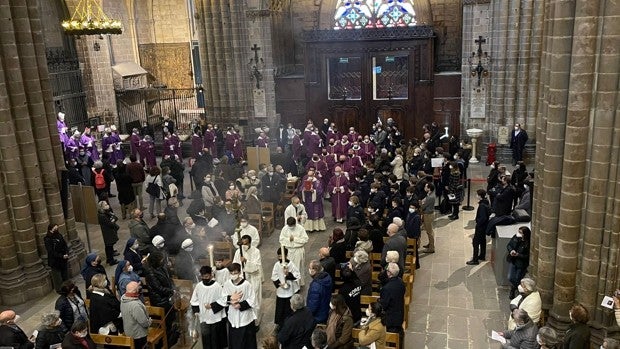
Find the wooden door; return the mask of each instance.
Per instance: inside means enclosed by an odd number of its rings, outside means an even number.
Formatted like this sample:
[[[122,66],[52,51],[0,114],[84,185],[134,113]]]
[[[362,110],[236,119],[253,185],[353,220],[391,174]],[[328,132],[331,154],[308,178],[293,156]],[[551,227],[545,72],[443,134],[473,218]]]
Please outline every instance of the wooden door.
[[[330,119],[335,123],[338,130],[343,134],[347,134],[350,127],[355,127],[356,130],[359,130],[360,114],[359,108],[351,106],[342,106],[338,107],[334,107],[331,111],[330,115]]]

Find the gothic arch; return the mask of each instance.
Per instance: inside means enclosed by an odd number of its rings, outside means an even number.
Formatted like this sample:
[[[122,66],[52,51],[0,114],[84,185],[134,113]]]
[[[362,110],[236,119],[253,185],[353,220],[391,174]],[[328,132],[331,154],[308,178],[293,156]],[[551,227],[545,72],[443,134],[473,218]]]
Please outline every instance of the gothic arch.
[[[318,28],[316,29],[333,29],[333,20],[338,0],[315,0],[315,4],[319,3],[320,7],[319,11]],[[433,21],[431,5],[429,0],[414,0],[414,7],[416,14],[417,25],[432,25]]]

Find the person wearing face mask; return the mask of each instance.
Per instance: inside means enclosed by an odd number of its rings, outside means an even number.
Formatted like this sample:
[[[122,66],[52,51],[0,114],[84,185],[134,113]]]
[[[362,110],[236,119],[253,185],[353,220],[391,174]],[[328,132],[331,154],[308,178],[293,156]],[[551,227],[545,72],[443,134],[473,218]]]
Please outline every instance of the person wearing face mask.
[[[224,283],[222,291],[228,306],[228,312],[227,316],[228,322],[228,349],[257,349],[256,336],[257,328],[255,323],[256,317],[254,309],[256,305],[256,295],[253,287],[248,281],[243,278],[240,263],[232,263],[228,268],[230,273],[230,281]]]
[[[16,349],[34,349],[34,339],[29,339],[25,333],[17,324],[20,320],[20,316],[16,314],[14,310],[5,310],[0,313],[0,346],[8,347],[12,347]]]
[[[54,311],[43,314],[41,318],[41,326],[38,331],[38,334],[35,341],[34,349],[49,349],[53,345],[62,343],[64,339],[65,334],[67,331],[61,320],[57,311]]]
[[[569,311],[569,317],[571,322],[565,334],[562,349],[586,349],[590,348],[590,340],[591,332],[590,328],[587,324],[589,320],[589,312],[582,304],[574,304]]]
[[[316,177],[316,173],[310,169],[301,181],[298,191],[301,195],[301,199],[308,217],[303,225],[306,230],[310,232],[315,231],[324,231],[326,228],[324,220],[323,193],[323,183]]]
[[[69,279],[68,272],[68,268],[69,248],[63,236],[59,231],[58,225],[53,223],[48,225],[47,233],[44,238],[44,242],[48,257],[48,264],[50,267],[54,290],[59,291],[63,282]]]
[[[131,282],[127,285],[126,292],[120,299],[121,304],[120,307],[125,335],[134,339],[135,348],[144,348],[147,343],[148,330],[151,324],[151,320],[148,314],[146,307],[139,297],[139,284],[136,282]]]
[[[307,299],[307,307],[312,313],[317,324],[319,323],[324,324],[327,320],[330,307],[330,301],[332,290],[333,281],[329,274],[323,270],[321,263],[317,260],[312,260],[308,266],[308,273],[313,278],[308,288]]]
[[[350,196],[349,189],[349,181],[342,173],[342,169],[340,166],[336,166],[334,170],[334,176],[329,181],[327,187],[327,191],[331,194],[332,212],[333,219],[338,223],[342,223],[346,215],[348,206],[347,205]]]
[[[473,250],[473,256],[471,260],[466,262],[467,265],[478,265],[480,260],[485,260],[486,256],[486,231],[491,213],[490,203],[486,197],[486,191],[483,189],[477,189],[478,204],[479,204],[476,214],[475,222],[476,222],[474,235],[472,240]]]
[[[360,303],[362,286],[359,278],[355,271],[352,270],[352,262],[350,262],[341,269],[341,278],[343,282],[341,286],[338,289],[338,294],[342,296],[351,313],[353,323],[358,323],[361,319],[361,307]]]
[[[254,186],[252,186],[247,189],[246,198],[243,204],[246,210],[245,209],[246,214],[257,214],[262,216],[261,200],[258,197],[258,189]]]
[[[129,261],[125,260],[120,261],[116,268],[115,272],[116,290],[120,298],[124,293],[125,295],[127,285],[131,282],[141,282],[140,276],[135,272],[134,267]]]
[[[300,288],[299,283],[301,276],[300,270],[295,263],[288,259],[288,249],[280,247],[276,250],[277,255],[277,259],[272,269],[271,279],[276,289],[276,301],[274,318],[274,322],[279,329],[284,325],[284,320],[290,316],[294,310],[291,306],[290,302],[293,295],[297,294]]]
[[[225,196],[226,200],[230,200],[234,198],[238,200],[241,196],[241,193],[237,188],[234,182],[230,181],[228,183],[227,191],[226,189]]]
[[[365,312],[366,318],[360,331],[358,341],[360,346],[371,346],[372,343],[376,349],[385,349],[385,345],[386,329],[384,321],[384,314],[382,306],[379,302],[372,302]]]
[[[510,306],[511,311],[518,308],[526,310],[535,324],[539,322],[542,309],[542,303],[540,295],[536,289],[536,285],[535,281],[529,278],[523,278],[518,287],[519,295],[511,301]],[[515,327],[515,321],[511,316],[508,321],[508,329],[512,331]]]
[[[528,139],[528,135],[526,131],[522,129],[520,124],[516,123],[514,126],[514,130],[511,132],[510,149],[512,149],[512,153],[513,165],[514,165],[519,161],[523,161],[523,151]]]
[[[256,326],[260,326],[262,315],[260,309],[262,301],[262,294],[263,272],[261,253],[259,249],[252,245],[252,237],[248,235],[242,235],[239,247],[236,251],[233,258],[233,262],[241,264],[241,272],[246,280],[253,286],[255,297],[255,303],[253,307],[257,317],[255,321]]]
[[[401,343],[403,343],[404,335],[402,324],[404,317],[405,304],[404,306],[405,285],[399,276],[401,268],[395,263],[388,263],[386,270],[387,282],[381,287],[379,301],[385,312],[385,319],[386,331],[391,332],[398,333],[400,337]]]
[[[510,296],[511,300],[515,297],[518,286],[527,272],[529,264],[531,230],[526,226],[521,226],[516,234],[511,239],[507,245],[507,251],[508,253],[506,259],[510,266],[508,278],[512,285]]]
[[[346,216],[347,222],[354,217],[358,219],[358,222],[364,223],[366,222],[366,218],[363,207],[360,204],[360,199],[357,195],[353,195],[349,197],[347,205],[347,212]]]
[[[226,323],[225,321],[226,313],[224,309],[226,305],[226,299],[222,297],[222,286],[214,279],[211,266],[201,266],[200,271],[201,281],[194,288],[190,302],[193,314],[198,317],[200,324],[200,330],[202,345],[203,348],[223,348],[227,346],[226,329]]]
[[[212,176],[209,174],[204,177],[204,183],[201,190],[202,199],[203,199],[206,211],[210,213],[212,208],[214,204],[214,200],[216,196],[219,196],[219,193],[212,181]]]
[[[516,325],[514,330],[509,330],[505,332],[498,332],[498,334],[506,339],[506,343],[502,343],[502,349],[538,349],[538,344],[536,340],[538,330],[537,325],[533,322],[526,311],[522,309],[514,309],[511,316],[514,320]]]
[[[62,343],[62,349],[95,349],[96,347],[89,334],[86,322],[82,321],[79,321],[74,323],[71,327],[70,331],[66,334]]]
[[[308,217],[305,207],[300,201],[300,198],[297,196],[293,196],[291,199],[291,204],[287,206],[284,212],[284,219],[285,223],[290,217],[295,218],[298,223],[303,225]]]
[[[604,338],[601,347],[600,345],[600,349],[620,349],[620,341],[616,339],[607,337],[608,338]]]
[[[258,248],[260,244],[260,236],[257,228],[250,224],[249,223],[247,217],[243,216],[240,220],[240,229],[239,234],[233,233],[231,237],[232,242],[235,247],[239,248],[240,245],[238,239],[240,237],[247,235],[251,237],[251,246]]]
[[[109,265],[115,265],[119,262],[115,258],[114,245],[118,240],[118,233],[119,227],[117,223],[118,218],[111,212],[109,204],[105,201],[100,201],[98,204],[98,220],[101,230],[105,247],[106,260]]]
[[[352,335],[353,321],[350,310],[347,305],[342,295],[338,294],[332,296],[329,304],[330,310],[326,328],[328,348],[341,349],[353,349],[353,340]]]
[[[123,253],[124,259],[129,262],[132,266],[135,273],[141,276],[143,271],[142,261],[142,257],[139,251],[139,243],[137,239],[133,238],[129,238],[127,242]]]
[[[194,265],[195,262],[193,257],[194,243],[191,239],[188,238],[182,241],[181,248],[179,252],[175,257],[174,268],[178,279],[189,280],[195,283],[198,281]]]
[[[150,253],[145,268],[146,283],[149,288],[149,296],[151,305],[165,308],[166,315],[166,329],[168,337],[168,345],[171,347],[178,337],[178,332],[171,329],[176,317],[176,312],[169,310],[173,307],[171,299],[175,292],[175,287],[170,276],[167,266],[166,255],[160,250],[156,250]]]
[[[78,289],[71,280],[67,280],[62,285],[59,293],[60,295],[55,304],[55,309],[59,311],[60,317],[67,328],[71,328],[74,323],[78,321],[88,321],[88,312],[84,302]]]
[[[302,225],[298,224],[295,218],[289,217],[286,221],[287,224],[281,229],[279,240],[280,245],[284,247],[288,250],[288,257],[294,264],[302,266],[305,265],[305,245],[309,239],[305,229]],[[300,286],[304,286],[305,282],[305,274],[303,270],[301,270]]]
[[[285,182],[282,181],[282,177],[280,175],[276,175],[272,165],[266,167],[267,173],[262,177],[261,181],[262,191],[262,200],[264,201],[273,203],[275,207],[279,203],[281,195],[284,191]]]
[[[90,316],[89,321],[91,333],[99,333],[103,334],[112,333],[122,333],[122,319],[119,318],[120,312],[120,302],[110,290],[110,284],[105,274],[97,274],[92,277],[91,282],[92,287],[87,292],[90,299],[89,312]]]
[[[101,258],[95,253],[91,253],[86,256],[84,265],[81,270],[81,274],[84,280],[85,284],[87,299],[89,295],[88,291],[91,285],[91,280],[94,275],[98,274],[102,274],[106,275],[105,269],[101,263]]]

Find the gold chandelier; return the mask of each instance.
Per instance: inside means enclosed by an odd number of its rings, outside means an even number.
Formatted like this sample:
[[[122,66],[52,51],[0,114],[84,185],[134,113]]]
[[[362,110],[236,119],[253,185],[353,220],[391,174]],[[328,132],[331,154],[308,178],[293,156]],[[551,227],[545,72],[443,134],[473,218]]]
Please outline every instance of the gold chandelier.
[[[101,5],[100,0],[80,0],[70,20],[64,20],[61,24],[66,34],[73,35],[90,35],[113,34],[122,34],[122,24],[120,20],[110,19],[104,12]]]

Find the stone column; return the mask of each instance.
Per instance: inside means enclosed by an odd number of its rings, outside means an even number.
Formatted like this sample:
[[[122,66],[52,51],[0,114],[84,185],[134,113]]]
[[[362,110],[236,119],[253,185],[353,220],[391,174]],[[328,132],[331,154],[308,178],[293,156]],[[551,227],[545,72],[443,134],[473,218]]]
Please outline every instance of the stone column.
[[[533,219],[532,267],[543,301],[543,309],[549,310],[549,324],[559,330],[565,330],[569,324],[568,311],[573,304],[581,303],[589,310],[593,331],[592,344],[598,345],[615,325],[612,313],[600,307],[603,296],[611,294],[617,286],[620,230],[620,201],[617,197],[620,189],[620,173],[617,168],[620,161],[620,117],[617,112],[620,55],[617,49],[620,45],[618,36],[620,5],[606,1],[587,1],[546,0],[545,5],[545,38],[541,63],[537,128],[537,169],[535,203]]]

